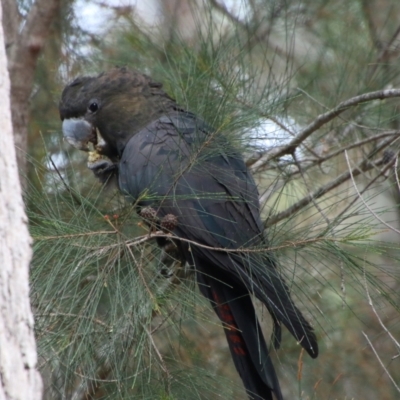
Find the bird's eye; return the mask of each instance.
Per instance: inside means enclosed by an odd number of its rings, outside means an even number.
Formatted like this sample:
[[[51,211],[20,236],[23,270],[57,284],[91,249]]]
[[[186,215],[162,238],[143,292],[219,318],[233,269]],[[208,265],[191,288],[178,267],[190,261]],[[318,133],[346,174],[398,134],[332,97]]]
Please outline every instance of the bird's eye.
[[[97,111],[99,107],[97,102],[96,101],[92,101],[92,103],[91,101],[88,107],[88,110],[93,113]]]

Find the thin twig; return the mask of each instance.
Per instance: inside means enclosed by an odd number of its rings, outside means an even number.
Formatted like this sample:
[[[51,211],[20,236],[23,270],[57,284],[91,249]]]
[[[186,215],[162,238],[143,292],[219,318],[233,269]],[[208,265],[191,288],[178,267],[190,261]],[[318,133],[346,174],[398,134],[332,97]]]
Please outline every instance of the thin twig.
[[[255,44],[253,42],[260,43],[264,46],[268,46],[269,48],[273,48],[275,52],[286,59],[293,58],[293,55],[287,52],[276,44],[271,42],[270,33],[272,27],[271,23],[267,24],[263,32],[256,32],[255,29],[251,29],[247,23],[242,21],[234,15],[227,9],[225,5],[220,3],[216,0],[209,0],[211,5],[229,19],[232,23],[241,28],[248,34],[249,39],[246,45],[250,48]],[[275,14],[271,14],[271,18],[272,20]]]
[[[68,313],[56,312],[57,313],[52,312],[51,313],[41,314],[34,314],[34,316],[38,318],[45,317],[65,317],[78,318],[88,320],[100,325],[110,330],[112,329],[111,327],[102,321],[96,318],[84,316],[82,315],[72,313]]]
[[[352,175],[357,176],[372,169],[385,163],[385,159],[381,158],[375,162],[371,162],[367,160],[364,160],[350,172],[346,171],[341,174],[326,184],[320,187],[297,202],[290,207],[283,211],[275,215],[268,217],[264,224],[265,228],[269,227],[292,215],[312,202],[312,201],[321,197],[333,189],[350,179]]]
[[[176,236],[170,233],[165,233],[162,231],[149,232],[145,235],[139,236],[133,240],[128,240],[124,242],[124,245],[128,247],[137,246],[154,239],[155,238],[164,238],[176,240],[210,250],[231,253],[258,253],[268,251],[274,251],[284,249],[290,247],[298,247],[313,243],[316,243],[324,241],[339,242],[347,242],[352,239],[346,238],[341,239],[330,237],[318,237],[304,240],[285,242],[283,245],[263,248],[242,248],[232,249],[220,247],[214,247],[202,244],[198,242],[184,238]],[[116,244],[108,245],[94,251],[86,258],[102,255],[108,251],[122,245],[119,243]]]
[[[131,242],[127,241],[125,246],[136,246],[157,237],[163,237],[172,239],[197,246],[198,247],[210,250],[228,253],[258,253],[267,251],[271,251],[271,252],[287,248],[300,247],[308,244],[317,243],[325,241],[344,243],[351,241],[351,238],[320,237],[320,236],[314,238],[296,241],[286,241],[283,245],[263,248],[241,248],[233,249],[218,247],[214,247],[202,244],[198,242],[184,238],[169,234],[166,234],[161,231],[157,231],[148,235],[142,236]],[[360,240],[359,236],[353,240]],[[108,246],[108,248],[114,247],[117,245]]]
[[[305,177],[302,167],[295,154],[294,152],[292,156],[297,166],[299,172],[301,176],[306,189],[310,194],[311,190]],[[315,207],[322,216],[328,226],[330,223],[330,221],[326,214],[324,213],[317,203],[313,197],[311,200]]]
[[[388,371],[383,363],[374,347],[366,334],[365,334],[363,330],[362,333],[366,339],[367,341],[374,353],[379,362],[387,375],[392,382],[398,392],[400,393],[400,389],[397,385],[390,373]]]
[[[366,272],[364,267],[364,283],[368,299],[369,304],[371,307],[381,326],[391,339],[398,349],[399,353],[400,351],[400,343],[395,339],[391,333],[386,327],[382,321],[373,303],[369,292],[368,285],[366,277]]]
[[[400,134],[400,130],[395,130],[397,131],[391,131],[387,132],[364,139],[348,145],[330,153],[328,155],[321,157],[318,158],[318,160],[315,160],[315,164],[321,164],[326,161],[342,153],[346,150],[354,149],[355,148],[360,147],[368,143],[375,141],[377,141],[386,137],[390,137],[399,136]],[[391,138],[393,139],[387,141],[388,144],[390,144],[394,138]]]
[[[140,263],[137,262],[136,258],[133,253],[129,246],[126,246],[128,250],[138,269],[139,274],[144,286],[149,294],[149,295],[153,302],[153,305],[156,305],[156,302],[155,297],[147,284],[145,277],[144,277]]]
[[[54,236],[33,236],[33,240],[49,240],[60,239],[73,238],[89,236],[100,235],[107,234],[105,235],[112,234],[116,234],[119,232],[117,231],[93,231],[91,232],[75,234],[58,235]]]
[[[398,163],[399,157],[396,157],[396,160],[394,166],[394,172],[397,185],[397,186],[400,192],[400,182],[398,174]]]
[[[355,182],[351,168],[347,152],[346,150],[345,155],[346,160],[349,170],[349,172],[353,186],[359,197],[367,209],[369,210],[371,214],[383,224],[391,230],[396,233],[400,234],[400,231],[395,228],[380,218],[369,206],[365,201],[359,191]]]
[[[163,317],[161,322],[155,327],[152,329],[150,333],[151,335],[158,331],[170,317],[176,310],[180,304],[178,304],[180,303],[176,304],[168,314]]]
[[[316,119],[305,128],[293,139],[286,145],[274,148],[265,154],[257,161],[253,164],[252,169],[254,171],[258,171],[271,160],[289,154],[293,154],[297,147],[303,143],[311,134],[323,126],[348,109],[363,103],[375,100],[382,100],[396,97],[400,97],[400,89],[387,89],[363,94],[341,102],[338,106],[327,112],[319,115]]]
[[[147,334],[150,340],[151,344],[155,351],[160,361],[162,370],[165,372],[168,384],[168,394],[171,390],[171,384],[172,376],[168,369],[162,356],[155,343],[151,333],[147,330],[145,326],[143,326],[143,328]]]
[[[302,157],[301,161],[303,166],[303,170],[304,172],[313,167],[317,165],[320,165],[332,158],[339,155],[345,151],[359,147],[369,143],[377,141],[386,137],[391,138],[386,141],[382,142],[385,147],[391,144],[400,134],[399,129],[394,131],[386,131],[380,134],[372,136],[368,138],[364,139],[358,141],[343,147],[330,153],[325,156],[321,156],[314,154],[315,158],[306,158]],[[252,165],[263,156],[263,152],[257,156],[253,156],[248,160],[246,161],[246,165],[252,169],[253,169]],[[292,177],[299,174],[298,169],[292,173],[288,174],[287,177]],[[285,161],[285,165],[293,165],[289,161]],[[267,169],[272,169],[275,167],[268,164]],[[307,147],[306,150],[312,152]],[[304,147],[304,143],[302,146]],[[380,144],[380,148],[382,147]]]
[[[388,165],[387,165],[371,180],[365,186],[360,192],[360,194],[364,194],[380,177],[386,174],[386,172],[393,166],[390,164]],[[358,199],[358,197],[356,197],[335,217],[335,221],[338,221],[341,217],[343,215],[351,208]]]

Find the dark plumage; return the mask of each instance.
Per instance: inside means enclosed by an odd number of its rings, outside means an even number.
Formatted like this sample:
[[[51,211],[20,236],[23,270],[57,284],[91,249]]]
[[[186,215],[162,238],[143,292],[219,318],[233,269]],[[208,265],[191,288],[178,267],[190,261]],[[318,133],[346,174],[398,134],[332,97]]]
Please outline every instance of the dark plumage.
[[[119,188],[140,209],[155,210],[158,220],[167,222],[165,229],[172,231],[175,236],[193,242],[190,246],[187,242],[175,240],[180,256],[195,268],[197,280],[201,293],[208,298],[223,324],[233,360],[250,398],[257,399],[282,399],[280,388],[255,312],[250,294],[254,295],[263,302],[271,314],[274,322],[274,344],[278,348],[280,340],[280,326],[282,322],[313,359],[318,356],[318,345],[312,328],[291,300],[288,288],[276,268],[273,256],[264,252],[245,252],[246,248],[261,246],[266,247],[260,215],[257,188],[240,155],[232,148],[221,134],[216,135],[210,126],[193,114],[182,109],[162,90],[162,86],[145,75],[122,68],[116,68],[99,76],[78,78],[64,89],[60,105],[60,113],[66,138],[78,148],[85,148],[83,142],[94,141],[96,129],[104,140],[96,149],[112,161],[99,160],[90,165],[98,177],[104,181],[108,175],[118,174]]]

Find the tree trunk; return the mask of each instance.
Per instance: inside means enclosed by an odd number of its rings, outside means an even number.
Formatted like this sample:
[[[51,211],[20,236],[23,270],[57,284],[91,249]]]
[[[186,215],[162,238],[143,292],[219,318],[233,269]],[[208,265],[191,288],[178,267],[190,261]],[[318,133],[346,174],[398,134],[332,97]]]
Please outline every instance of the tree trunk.
[[[29,263],[31,258],[30,239],[19,180],[13,137],[10,106],[10,83],[8,75],[2,24],[0,26],[0,96],[2,103],[0,110],[0,124],[1,128],[0,141],[0,308],[0,400],[28,399],[35,400],[41,398],[42,386],[40,375],[36,368],[37,358],[33,327],[33,317],[29,301]],[[2,16],[2,7],[0,2],[0,21]]]
[[[26,175],[26,158],[28,142],[28,131],[29,105],[33,84],[37,60],[50,33],[50,29],[60,7],[60,0],[36,0],[30,9],[24,21],[23,27],[21,30],[21,17],[18,11],[16,0],[1,0],[6,18],[3,22],[6,46],[8,55],[8,66],[11,82],[11,99],[12,121],[18,166],[20,171],[20,177],[22,188],[26,187],[25,179]]]

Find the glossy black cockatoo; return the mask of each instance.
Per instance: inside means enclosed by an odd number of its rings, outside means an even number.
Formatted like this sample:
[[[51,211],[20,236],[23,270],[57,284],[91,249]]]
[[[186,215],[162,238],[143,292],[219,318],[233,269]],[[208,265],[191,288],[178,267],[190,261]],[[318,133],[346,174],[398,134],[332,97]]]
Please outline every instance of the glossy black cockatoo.
[[[116,68],[94,77],[80,77],[65,87],[60,103],[60,115],[63,122],[63,133],[68,142],[82,150],[87,150],[89,143],[93,143],[100,158],[91,160],[89,166],[103,182],[113,175],[118,179],[119,190],[136,205],[138,213],[152,209],[159,221],[172,216],[174,221],[168,225],[182,259],[195,270],[200,291],[209,301],[222,322],[233,360],[250,399],[282,399],[281,389],[252,302],[251,295],[257,297],[268,309],[274,324],[273,340],[275,347],[279,347],[282,322],[313,359],[318,356],[318,345],[313,329],[293,303],[288,289],[276,267],[273,255],[263,251],[253,251],[267,246],[260,215],[257,187],[241,156],[222,133],[217,132],[200,118],[182,108],[164,92],[161,85],[145,75],[125,68]]]

